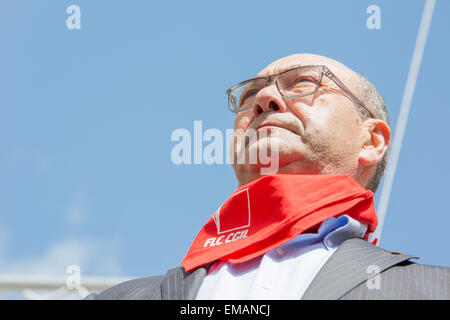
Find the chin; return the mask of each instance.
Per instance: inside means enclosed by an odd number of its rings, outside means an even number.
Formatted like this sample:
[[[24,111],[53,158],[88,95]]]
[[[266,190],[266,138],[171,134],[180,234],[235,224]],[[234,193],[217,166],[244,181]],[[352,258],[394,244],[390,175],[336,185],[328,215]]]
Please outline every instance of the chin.
[[[238,163],[233,165],[235,171],[255,178],[259,176],[270,175],[281,173],[297,173],[294,171],[300,170],[301,164],[298,153],[294,158],[292,154],[284,154],[283,152],[274,154],[272,149],[270,149],[270,145],[265,145],[264,143],[260,145],[256,144],[250,147],[249,145],[247,157],[245,163]],[[263,150],[262,154],[256,153],[258,156],[253,158],[248,155],[260,151],[258,150]],[[262,145],[265,149],[259,149]]]
[[[280,142],[277,138],[264,138],[249,144],[246,149],[246,162],[251,165],[258,165],[262,166],[269,165],[269,160],[273,157],[277,157],[275,158],[279,160],[280,154],[279,148]]]

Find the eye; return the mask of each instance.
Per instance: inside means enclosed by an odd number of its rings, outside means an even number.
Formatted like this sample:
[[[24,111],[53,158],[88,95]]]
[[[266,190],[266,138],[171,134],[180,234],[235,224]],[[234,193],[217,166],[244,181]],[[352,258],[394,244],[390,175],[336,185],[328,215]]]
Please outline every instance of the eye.
[[[247,91],[242,97],[242,100],[244,100],[252,96],[255,96],[258,92],[260,90],[251,90]]]
[[[293,81],[291,81],[288,83],[284,83],[284,87],[289,90],[303,90],[311,88],[316,86],[316,80],[311,77],[307,77],[303,76],[297,78]]]
[[[316,81],[314,78],[306,76],[302,76],[298,78],[292,83],[303,83],[301,82],[314,83],[315,85]]]
[[[316,78],[308,75],[296,75],[298,76],[288,77],[287,76],[281,79],[281,86],[284,88],[291,88],[307,86],[314,85],[317,83]]]
[[[244,104],[245,106],[249,104],[249,102],[248,100],[255,96],[256,96],[259,90],[254,89],[246,92],[242,95],[241,94],[239,106],[242,107]]]

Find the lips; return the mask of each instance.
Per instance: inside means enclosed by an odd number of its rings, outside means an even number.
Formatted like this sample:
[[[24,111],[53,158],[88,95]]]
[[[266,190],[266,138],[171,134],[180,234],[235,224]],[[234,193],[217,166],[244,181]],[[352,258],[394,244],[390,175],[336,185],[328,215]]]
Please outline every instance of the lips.
[[[264,123],[258,126],[256,130],[261,129],[259,128],[270,127],[277,127],[281,128],[286,129],[284,126],[276,123],[272,123],[268,122],[269,123]]]
[[[292,132],[295,134],[299,134],[297,128],[289,124],[281,124],[276,122],[268,121],[264,121],[258,126],[257,126],[256,130],[259,130],[260,128],[269,127],[276,127],[291,131]]]

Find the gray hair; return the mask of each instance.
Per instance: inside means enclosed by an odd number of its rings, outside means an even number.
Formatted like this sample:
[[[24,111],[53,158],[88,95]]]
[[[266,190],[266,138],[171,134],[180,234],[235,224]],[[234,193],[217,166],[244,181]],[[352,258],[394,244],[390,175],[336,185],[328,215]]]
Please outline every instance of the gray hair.
[[[380,94],[372,83],[368,81],[365,77],[358,73],[359,78],[360,82],[358,98],[369,108],[376,118],[383,120],[389,127],[390,125],[388,111],[384,101]],[[377,165],[376,170],[371,180],[365,188],[372,190],[375,194],[383,175],[387,165],[388,156],[390,147],[388,147],[381,161]]]

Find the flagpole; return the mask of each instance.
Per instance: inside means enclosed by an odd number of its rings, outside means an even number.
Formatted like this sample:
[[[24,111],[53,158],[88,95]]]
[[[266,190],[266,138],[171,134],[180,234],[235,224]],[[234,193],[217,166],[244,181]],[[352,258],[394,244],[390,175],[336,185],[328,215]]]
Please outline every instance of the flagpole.
[[[404,91],[399,115],[395,130],[395,134],[390,155],[388,164],[386,170],[386,175],[383,184],[377,211],[378,215],[378,227],[371,238],[377,238],[379,244],[388,206],[390,196],[397,166],[400,152],[406,127],[419,71],[428,34],[431,22],[436,1],[434,0],[426,0],[411,62],[406,84]]]

